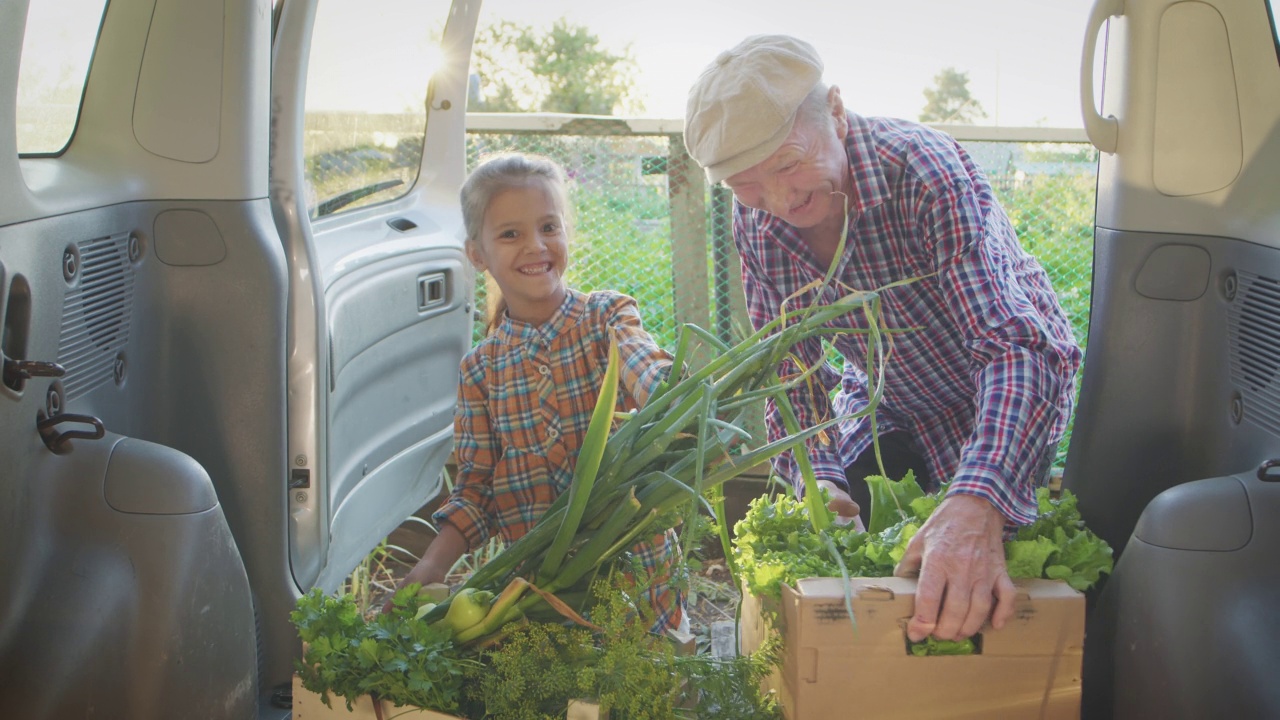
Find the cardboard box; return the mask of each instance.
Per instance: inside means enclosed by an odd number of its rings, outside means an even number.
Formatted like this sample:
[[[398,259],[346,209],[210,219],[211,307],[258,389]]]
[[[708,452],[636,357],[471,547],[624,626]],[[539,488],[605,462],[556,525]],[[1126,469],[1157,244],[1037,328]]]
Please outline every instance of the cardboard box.
[[[914,610],[915,579],[891,578],[853,578],[853,608],[858,628],[851,627],[845,606],[843,581],[837,578],[801,579],[794,588],[784,585],[781,604],[745,595],[740,633],[744,652],[754,651],[772,631],[780,633],[784,644],[782,668],[766,681],[767,688],[778,691],[787,720],[851,719],[998,718],[1078,719],[1080,713],[1085,597],[1061,581],[1019,580],[1014,616],[1002,631],[986,626],[980,634],[980,655],[914,657],[908,650],[905,627]],[[764,609],[777,611],[778,627],[771,627]]]

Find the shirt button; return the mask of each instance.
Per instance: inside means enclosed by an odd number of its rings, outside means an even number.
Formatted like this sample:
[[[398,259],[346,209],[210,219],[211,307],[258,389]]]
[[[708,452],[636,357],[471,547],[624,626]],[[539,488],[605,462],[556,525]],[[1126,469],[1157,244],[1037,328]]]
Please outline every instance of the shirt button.
[[[554,428],[549,428],[547,431],[547,435],[550,439],[555,440],[559,435],[559,431]]]
[[[543,364],[538,367],[538,371],[541,375],[546,376],[550,376],[550,369],[547,365]]]

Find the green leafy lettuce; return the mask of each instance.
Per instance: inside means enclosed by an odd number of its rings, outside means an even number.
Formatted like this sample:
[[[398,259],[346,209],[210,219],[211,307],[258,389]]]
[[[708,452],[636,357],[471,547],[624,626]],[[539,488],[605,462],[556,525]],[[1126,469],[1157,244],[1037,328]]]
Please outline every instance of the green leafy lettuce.
[[[773,497],[763,496],[752,500],[743,519],[735,527],[734,556],[749,592],[778,599],[782,583],[793,584],[803,577],[840,577],[840,568],[810,523],[803,503],[785,492]],[[1065,489],[1059,499],[1052,498],[1047,487],[1037,489],[1038,520],[1017,529],[1015,536],[1005,542],[1006,560],[1011,578],[1056,578],[1083,592],[1113,569],[1112,549],[1084,526],[1074,495]],[[872,498],[871,525],[865,533],[850,526],[826,529],[851,577],[882,577],[891,575],[911,539],[938,506],[946,491],[945,485],[938,494],[924,495],[911,472],[898,482],[881,477],[868,477]]]

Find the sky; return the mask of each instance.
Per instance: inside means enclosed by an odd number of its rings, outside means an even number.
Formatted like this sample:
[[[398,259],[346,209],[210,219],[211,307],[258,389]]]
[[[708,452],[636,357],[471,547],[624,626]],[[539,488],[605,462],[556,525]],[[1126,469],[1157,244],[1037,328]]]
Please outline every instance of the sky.
[[[969,74],[971,92],[988,114],[980,124],[1080,128],[1078,80],[1083,33],[1092,0],[646,0],[626,4],[611,0],[482,0],[480,26],[504,20],[546,29],[560,17],[597,35],[605,47],[615,52],[629,51],[639,67],[638,89],[645,117],[681,119],[688,89],[706,63],[747,36],[764,32],[784,32],[812,42],[826,62],[825,81],[840,87],[847,106],[862,114],[916,118],[926,102],[922,93],[940,70],[949,66]],[[438,33],[450,0],[323,0],[313,48],[312,80],[307,99],[308,109],[400,112],[419,103],[433,49],[422,46],[426,33]],[[81,79],[104,0],[33,1],[31,21],[50,30],[44,41],[24,48],[23,69],[48,79],[70,74]],[[67,37],[80,26],[84,41]]]
[[[916,118],[925,104],[923,91],[941,69],[951,66],[970,75],[970,90],[989,115],[982,123],[1009,126],[1081,127],[1078,86],[1083,34],[1092,0],[819,0],[649,0],[624,4],[609,0],[483,0],[480,25],[504,19],[547,28],[559,17],[588,28],[615,52],[629,46],[641,70],[639,86],[649,117],[682,118],[687,90],[703,67],[723,51],[751,34],[776,32],[794,35],[812,43],[825,61],[824,81],[840,86],[847,105],[860,114]]]

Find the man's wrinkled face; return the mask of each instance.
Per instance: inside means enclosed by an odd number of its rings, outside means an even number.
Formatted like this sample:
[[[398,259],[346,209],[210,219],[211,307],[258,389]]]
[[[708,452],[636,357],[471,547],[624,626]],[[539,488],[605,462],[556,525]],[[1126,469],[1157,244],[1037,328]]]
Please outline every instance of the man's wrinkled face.
[[[750,207],[766,211],[797,228],[813,228],[827,218],[842,217],[844,210],[844,199],[839,193],[849,193],[849,167],[844,142],[848,129],[837,91],[831,109],[832,115],[819,118],[806,115],[802,108],[789,135],[780,147],[764,161],[723,181],[740,203]]]

